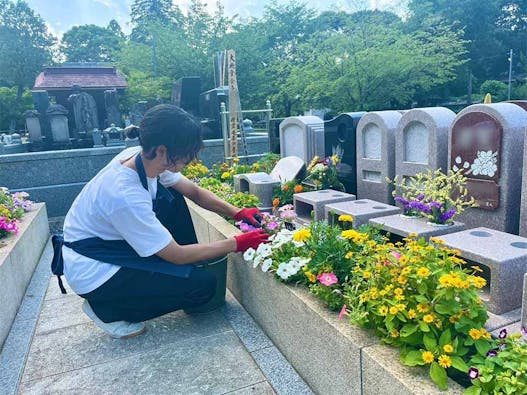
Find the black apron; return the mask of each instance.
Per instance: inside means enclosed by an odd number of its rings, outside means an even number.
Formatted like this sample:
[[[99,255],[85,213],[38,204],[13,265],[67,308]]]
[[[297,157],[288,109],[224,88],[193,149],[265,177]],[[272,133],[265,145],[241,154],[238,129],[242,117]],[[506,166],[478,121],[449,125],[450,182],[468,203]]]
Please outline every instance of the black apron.
[[[156,255],[141,258],[125,240],[105,240],[96,237],[70,242],[64,241],[63,235],[53,235],[52,240],[54,254],[51,266],[52,273],[57,275],[60,289],[63,294],[67,293],[62,282],[63,268],[62,245],[67,246],[79,254],[95,260],[123,267],[140,270],[167,274],[188,279],[195,265],[179,265],[165,261]],[[172,233],[178,228],[180,236],[175,239],[179,244],[192,244],[197,242],[194,230],[186,204],[182,196],[176,192],[176,196],[161,184],[158,177],[156,198],[153,202],[153,209],[161,223]],[[148,191],[147,177],[140,154],[137,154],[135,161],[136,168],[143,187]],[[178,217],[175,213],[178,199],[185,206],[182,213],[179,217],[183,223],[176,224]]]

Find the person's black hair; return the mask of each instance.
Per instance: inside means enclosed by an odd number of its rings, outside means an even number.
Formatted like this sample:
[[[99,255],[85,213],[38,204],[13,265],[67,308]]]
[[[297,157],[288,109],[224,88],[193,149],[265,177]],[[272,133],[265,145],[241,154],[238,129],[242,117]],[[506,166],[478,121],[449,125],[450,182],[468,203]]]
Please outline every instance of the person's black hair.
[[[167,154],[170,161],[173,165],[177,160],[182,160],[188,163],[196,158],[203,145],[202,130],[202,126],[199,120],[179,107],[168,104],[161,104],[153,107],[146,112],[141,120],[139,128],[135,127],[128,127],[126,133],[126,137],[133,138],[139,136],[141,147],[143,148],[144,156],[148,159],[154,159],[156,155],[156,150],[158,146],[163,145],[167,148]]]

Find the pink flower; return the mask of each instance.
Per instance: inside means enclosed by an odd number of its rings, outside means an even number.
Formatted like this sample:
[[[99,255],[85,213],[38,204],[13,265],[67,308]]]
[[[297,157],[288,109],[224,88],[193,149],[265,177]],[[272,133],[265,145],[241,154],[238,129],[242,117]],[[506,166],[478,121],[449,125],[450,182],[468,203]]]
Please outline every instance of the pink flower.
[[[237,224],[242,232],[249,232],[257,229],[259,228],[257,228],[246,223],[246,222],[241,221],[237,223]]]
[[[347,305],[344,305],[341,310],[338,316],[339,321],[340,320],[346,315],[347,311]]]
[[[397,251],[391,251],[391,253],[398,261],[402,255],[402,254]]]
[[[267,229],[272,230],[274,230],[278,228],[280,224],[279,223],[275,221],[272,221],[270,222],[266,225]]]
[[[338,282],[338,278],[336,276],[333,272],[329,273],[323,273],[318,275],[317,278],[323,285],[330,286]]]

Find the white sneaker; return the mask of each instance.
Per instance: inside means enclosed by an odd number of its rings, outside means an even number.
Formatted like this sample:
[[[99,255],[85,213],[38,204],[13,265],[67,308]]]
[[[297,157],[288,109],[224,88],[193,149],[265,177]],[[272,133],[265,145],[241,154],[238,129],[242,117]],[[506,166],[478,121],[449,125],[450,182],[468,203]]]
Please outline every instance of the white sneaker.
[[[113,338],[122,339],[126,339],[134,337],[140,335],[146,331],[146,327],[143,322],[137,323],[133,323],[125,321],[117,321],[109,323],[105,323],[99,319],[92,309],[88,301],[84,300],[82,307],[82,309],[87,316],[100,328]]]

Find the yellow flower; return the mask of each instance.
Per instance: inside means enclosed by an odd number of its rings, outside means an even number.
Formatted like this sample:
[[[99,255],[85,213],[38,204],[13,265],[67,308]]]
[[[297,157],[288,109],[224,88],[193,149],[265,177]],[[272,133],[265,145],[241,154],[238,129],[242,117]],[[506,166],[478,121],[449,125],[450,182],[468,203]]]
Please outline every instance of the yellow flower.
[[[394,329],[391,333],[391,337],[395,338],[399,337],[399,331],[396,329]]]
[[[399,263],[402,265],[403,265],[407,264],[409,260],[408,256],[404,255],[401,255],[399,259]]]
[[[398,277],[397,282],[402,285],[405,285],[406,284],[408,280],[407,277],[401,275],[401,276]]]
[[[432,314],[428,314],[423,317],[423,321],[426,323],[432,323],[434,320],[434,315]]]
[[[409,319],[414,319],[416,317],[416,313],[414,309],[410,309],[409,311],[408,309],[408,313],[407,315]]]
[[[390,314],[395,315],[398,313],[398,308],[394,306],[391,306],[389,310]]]
[[[483,272],[483,270],[478,266],[471,266],[472,269],[477,272]]]
[[[353,217],[350,215],[341,215],[338,217],[338,221],[343,222],[353,222]]]
[[[441,329],[442,325],[442,321],[440,320],[436,320],[435,324],[436,328]]]
[[[482,334],[481,334],[480,330],[473,328],[469,330],[469,335],[473,340],[477,340],[481,338]]]
[[[259,163],[253,163],[252,167],[253,167],[254,170],[258,170],[260,166]]]
[[[485,287],[486,283],[487,283],[485,279],[481,277],[475,276],[470,276],[469,279],[476,288],[481,288]]]
[[[442,240],[436,237],[432,237],[430,238],[430,242],[432,242],[438,244],[444,244],[446,243]]]
[[[423,353],[422,351],[422,358],[425,363],[430,364],[434,361],[434,356],[432,352],[428,351],[424,351]]]
[[[397,288],[394,290],[394,294],[397,295],[402,295],[403,293],[404,292],[402,288]]]
[[[380,296],[384,296],[389,292],[387,291],[383,289],[384,290],[382,290],[379,292]]]
[[[403,268],[401,272],[401,275],[406,276],[410,274],[411,274],[412,268],[408,266],[407,266]]]
[[[316,281],[316,277],[312,272],[308,271],[307,271],[303,273],[305,274],[305,275],[311,283],[315,283]]]
[[[399,304],[396,305],[396,306],[398,310],[399,311],[401,312],[405,310],[406,309],[406,305],[401,303]]]
[[[429,276],[430,274],[430,270],[428,268],[424,267],[420,267],[417,271],[417,276],[425,278]]]
[[[443,346],[443,349],[445,353],[452,353],[454,350],[453,346],[451,344],[447,344]]]
[[[372,274],[370,273],[372,272],[366,271],[363,272],[363,277],[364,279],[368,279],[371,278]]]
[[[378,310],[379,315],[384,316],[386,316],[388,313],[388,307],[386,306],[380,306]]]
[[[304,242],[308,240],[311,236],[311,233],[309,229],[304,228],[297,231],[293,234],[293,240],[297,241],[298,242]]]
[[[440,366],[446,369],[447,368],[451,366],[452,366],[452,362],[449,356],[448,356],[444,354],[439,357],[438,362]]]
[[[411,231],[408,235],[409,238],[416,238],[418,237],[418,233],[412,232]]]
[[[226,179],[230,177],[232,175],[228,172],[223,172],[221,176],[221,179]]]
[[[449,318],[449,322],[454,324],[455,323],[459,321],[459,315],[455,314],[457,315],[453,315]]]
[[[480,330],[480,334],[482,338],[486,339],[490,339],[491,337],[491,335],[486,329],[482,328]]]
[[[352,251],[348,252],[345,256],[345,259],[351,259],[353,255],[353,252]]]
[[[405,300],[405,296],[403,295],[395,295],[395,300],[400,301]]]
[[[429,310],[429,306],[426,304],[421,304],[421,303],[417,305],[417,309],[419,313],[424,313],[428,311]]]

